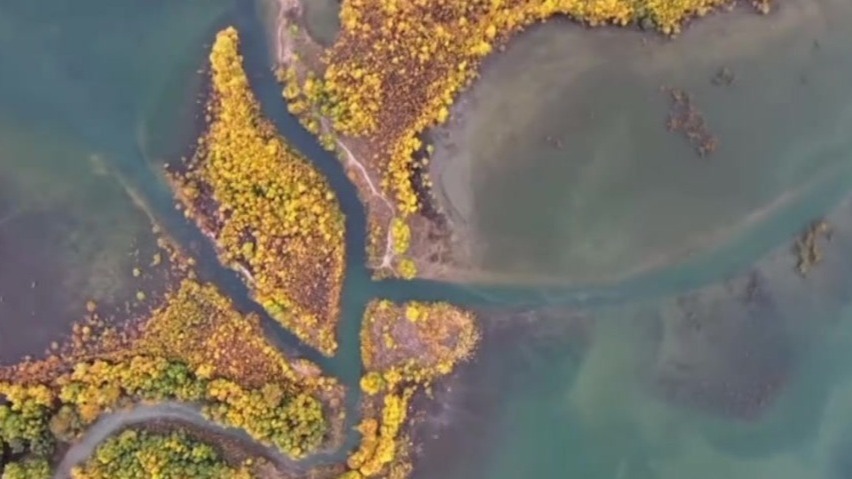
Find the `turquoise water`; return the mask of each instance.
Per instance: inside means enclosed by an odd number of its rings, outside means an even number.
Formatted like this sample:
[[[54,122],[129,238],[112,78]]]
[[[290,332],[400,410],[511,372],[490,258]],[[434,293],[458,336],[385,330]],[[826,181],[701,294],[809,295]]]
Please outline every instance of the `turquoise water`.
[[[838,13],[819,22],[820,52],[812,51],[814,30],[802,35],[801,59],[821,55],[809,72],[806,100],[763,110],[754,106],[776,94],[768,80],[774,68],[799,68],[795,57],[768,56],[748,71],[752,52],[738,50],[738,84],[729,93],[708,87],[703,105],[722,139],[735,137],[740,122],[766,125],[773,141],[728,140],[743,149],[716,155],[722,171],[707,176],[702,194],[690,196],[690,189],[664,189],[668,203],[687,202],[689,209],[657,209],[654,224],[678,223],[664,241],[641,244],[672,249],[745,216],[791,190],[793,198],[713,244],[696,244],[692,255],[630,277],[614,262],[602,270],[624,281],[575,282],[568,287],[470,287],[430,282],[372,281],[364,266],[364,213],[339,164],[287,114],[271,72],[261,10],[246,2],[98,0],[57,1],[39,6],[22,0],[0,0],[0,311],[0,360],[11,363],[27,353],[37,354],[64,335],[88,298],[119,305],[158,281],[153,271],[141,285],[129,272],[151,254],[150,215],[201,260],[201,275],[223,286],[245,310],[257,310],[234,275],[218,266],[209,245],[175,208],[162,176],[162,163],[178,160],[197,132],[196,101],[202,68],[213,33],[227,23],[241,28],[252,85],[280,131],[327,174],[347,213],[349,269],[344,289],[340,355],[330,360],[317,357],[271,321],[264,323],[283,348],[306,355],[353,387],[359,377],[358,329],[365,302],[376,295],[395,299],[445,299],[480,310],[486,337],[477,358],[439,388],[427,422],[417,431],[422,443],[416,478],[755,478],[848,478],[852,467],[842,460],[852,452],[852,412],[850,408],[852,317],[847,308],[852,277],[852,211],[847,200],[852,173],[844,131],[846,25]],[[678,69],[690,40],[685,35],[683,45],[651,45],[643,62],[654,65],[620,81],[599,81],[623,71],[613,64],[590,76],[582,88],[590,104],[629,103],[625,122],[646,106],[657,117],[665,108],[638,93],[666,77],[699,90],[724,57],[724,44],[704,51],[721,55],[701,67]],[[568,187],[557,178],[541,191],[546,197],[577,189],[571,208],[583,219],[605,216],[628,202],[604,187],[636,145],[615,141],[607,112],[594,122],[568,124],[587,139],[573,151],[599,150],[599,180]],[[822,265],[806,283],[793,274],[790,239],[812,216],[830,213],[837,230]],[[575,255],[573,245],[596,240],[601,232],[591,228],[568,228],[570,242],[551,241],[537,253]],[[548,227],[554,221],[548,210],[521,208],[531,218],[501,220],[500,228]],[[656,204],[659,175],[635,175],[627,190]],[[517,181],[534,183],[536,174],[555,176],[549,164],[567,159],[547,157],[542,167],[521,163],[513,166]],[[651,134],[638,143],[646,151],[689,151],[675,139]],[[535,126],[521,130],[514,155],[536,159]],[[651,250],[626,248],[614,255],[628,272]],[[806,11],[760,19],[775,33],[792,18],[814,18]],[[700,170],[714,165],[683,157],[682,174],[703,178]],[[533,107],[528,115],[550,119],[564,104],[552,100],[544,113]],[[750,277],[759,277],[758,300],[743,301]],[[492,198],[487,181],[478,180],[474,202]],[[601,33],[601,45],[586,46],[599,53],[621,34]],[[357,385],[349,397],[350,421],[356,421]],[[827,0],[815,4],[835,13],[846,11]],[[761,36],[760,23],[748,24],[754,40]],[[677,159],[665,157],[656,168],[662,172]],[[783,108],[799,108],[799,115],[782,116]],[[742,102],[766,89],[753,105]],[[625,219],[613,213],[614,229]],[[722,186],[740,184],[733,195]]]
[[[339,0],[315,0],[313,1],[304,3],[305,11],[306,26],[309,30],[310,35],[323,45],[328,46],[332,45],[340,28],[339,12],[341,7]]]

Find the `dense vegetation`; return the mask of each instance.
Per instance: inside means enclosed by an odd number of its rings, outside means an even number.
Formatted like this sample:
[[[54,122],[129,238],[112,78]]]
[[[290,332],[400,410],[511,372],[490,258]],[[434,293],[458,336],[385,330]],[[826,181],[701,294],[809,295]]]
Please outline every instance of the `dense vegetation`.
[[[47,479],[51,476],[48,462],[55,449],[56,441],[50,431],[49,414],[53,406],[53,397],[46,388],[39,388],[28,393],[13,391],[14,395],[7,398],[7,403],[0,405],[0,453],[7,452],[13,459],[2,468],[2,479]]]
[[[376,1],[344,0],[341,9],[342,30],[336,42],[323,56],[323,71],[298,75],[293,64],[283,77],[288,83],[284,93],[291,111],[306,117],[310,130],[320,131],[315,114],[328,119],[329,129],[338,134],[360,139],[368,145],[366,159],[373,174],[382,177],[382,187],[395,201],[396,214],[410,227],[409,215],[420,212],[423,199],[413,181],[415,170],[426,162],[420,135],[429,128],[446,121],[456,95],[476,77],[480,61],[513,35],[530,25],[561,14],[591,26],[636,24],[672,35],[677,34],[686,18],[704,15],[717,8],[732,4],[735,0],[383,0]],[[396,271],[399,276],[413,276],[417,272],[410,261]],[[753,0],[753,4],[759,11],[768,12],[770,0]],[[384,241],[385,234],[373,234],[370,241]],[[394,225],[393,235],[405,235],[400,225]]]
[[[363,439],[357,450],[350,455],[347,462],[349,469],[342,479],[361,479],[380,475],[401,479],[410,473],[411,467],[406,458],[410,444],[402,433],[412,398],[417,391],[428,387],[432,381],[451,372],[459,362],[469,359],[479,340],[479,334],[473,314],[446,303],[409,302],[399,306],[383,299],[369,303],[363,322],[361,334],[362,359],[367,370],[360,384],[366,394],[364,417],[358,427]]]
[[[185,166],[185,171],[174,175],[175,190],[191,217],[215,240],[222,262],[243,273],[256,300],[274,317],[306,343],[329,355],[336,350],[336,330],[342,281],[345,266],[344,219],[335,195],[325,178],[304,158],[285,143],[268,120],[263,118],[245,73],[236,30],[229,27],[218,34],[210,55],[212,92],[208,106],[209,124],[195,155]]]
[[[45,369],[37,362],[2,369],[0,382],[0,451],[8,451],[15,460],[6,467],[3,478],[38,477],[59,444],[72,442],[104,413],[131,406],[142,401],[173,401],[198,405],[210,420],[223,425],[242,429],[259,442],[273,446],[291,457],[301,457],[316,451],[331,435],[332,421],[337,421],[341,390],[334,379],[320,377],[315,366],[306,361],[289,361],[265,340],[258,316],[238,313],[229,300],[214,287],[185,278],[176,290],[123,342],[116,333],[106,335],[110,340],[93,353],[81,351],[71,357],[75,361],[56,368],[56,359],[42,361],[54,367]],[[54,372],[49,378],[44,375],[46,370]]]
[[[38,458],[30,458],[18,461],[14,461],[6,464],[2,474],[2,479],[47,479],[52,476],[48,460],[40,457]]]
[[[315,390],[333,386],[333,381],[322,378],[297,374],[293,366],[303,361],[294,361],[281,354],[276,347],[266,339],[259,317],[254,314],[243,314],[236,310],[232,302],[213,285],[186,279],[167,298],[163,306],[152,312],[132,350],[141,351],[148,355],[182,361],[205,376],[214,371],[217,376],[237,381],[249,387],[258,388],[270,381],[297,389],[308,387]]]
[[[206,415],[212,420],[224,425],[243,429],[257,441],[275,446],[291,456],[299,457],[319,447],[328,429],[321,403],[309,394],[289,394],[277,383],[269,383],[257,389],[248,389],[231,380],[211,377],[207,374],[190,369],[187,364],[153,357],[137,356],[126,362],[114,363],[99,360],[78,364],[72,372],[58,377],[52,384],[29,386],[0,383],[0,394],[11,403],[0,411],[0,417],[4,417],[3,439],[10,445],[23,444],[19,449],[31,451],[38,456],[48,455],[56,441],[71,441],[103,413],[142,401],[173,401],[202,404]]]
[[[230,467],[213,447],[190,438],[186,433],[174,432],[167,434],[157,434],[145,431],[126,430],[117,436],[110,438],[98,447],[94,455],[87,460],[85,464],[72,470],[72,479],[160,478],[165,479],[249,479],[253,477],[249,468],[245,466],[237,468]]]

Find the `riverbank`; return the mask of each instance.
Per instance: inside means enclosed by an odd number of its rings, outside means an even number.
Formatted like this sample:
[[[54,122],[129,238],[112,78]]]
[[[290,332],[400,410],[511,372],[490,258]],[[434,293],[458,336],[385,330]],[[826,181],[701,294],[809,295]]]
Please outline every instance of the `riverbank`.
[[[429,166],[439,209],[446,212],[450,231],[456,233],[450,249],[474,282],[587,285],[618,283],[695,260],[759,228],[778,213],[801,202],[845,166],[842,158],[831,153],[844,141],[835,125],[848,123],[848,104],[826,101],[826,82],[819,89],[803,78],[849,77],[849,64],[835,62],[850,34],[845,26],[825,24],[824,18],[848,18],[849,6],[837,1],[814,2],[792,1],[763,17],[743,8],[702,19],[672,41],[617,28],[589,30],[558,19],[530,28],[483,62],[480,78],[457,98],[446,124],[430,131],[434,149]],[[701,159],[680,139],[666,131],[667,99],[660,86],[675,85],[691,93],[719,140],[714,155]],[[736,78],[730,85],[720,85],[712,79],[724,67]],[[796,98],[795,104],[780,102],[780,98]]]
[[[334,131],[330,118],[324,115],[302,94],[298,85],[304,85],[309,81],[313,83],[322,76],[325,67],[321,59],[325,48],[315,41],[308,33],[303,5],[300,0],[277,0],[277,13],[274,28],[275,61],[280,81],[286,84],[284,95],[289,101],[288,110],[299,118],[308,131],[318,136],[322,145],[335,153],[343,164],[347,178],[356,185],[359,198],[366,208],[368,225],[367,254],[368,267],[374,270],[376,277],[401,276],[400,263],[398,258],[399,244],[395,244],[391,224],[399,217],[392,197],[385,192],[381,172],[372,167],[369,160],[375,153],[367,140],[339,134]]]

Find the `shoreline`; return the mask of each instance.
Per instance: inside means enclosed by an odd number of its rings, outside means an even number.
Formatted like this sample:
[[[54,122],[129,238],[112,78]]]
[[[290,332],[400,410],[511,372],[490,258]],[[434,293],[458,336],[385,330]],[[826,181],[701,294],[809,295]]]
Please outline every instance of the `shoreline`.
[[[343,165],[346,176],[355,186],[362,205],[365,209],[368,226],[367,250],[368,268],[373,270],[376,278],[399,275],[395,264],[396,256],[391,224],[399,216],[394,204],[382,190],[381,181],[375,178],[382,176],[368,168],[370,164],[359,159],[375,154],[368,145],[366,140],[346,137],[335,133],[330,124],[330,119],[321,115],[316,111],[302,114],[294,114],[308,129],[316,134],[325,148],[331,150]],[[325,49],[309,35],[305,25],[304,10],[301,0],[275,0],[278,7],[274,28],[275,50],[275,68],[279,71],[293,70],[295,78],[287,79],[303,82],[309,73],[322,73],[322,64],[319,57]]]
[[[668,267],[677,267],[688,263],[693,258],[700,259],[701,256],[710,256],[723,249],[732,241],[747,234],[761,224],[777,215],[786,208],[797,203],[832,177],[843,166],[839,166],[829,170],[805,183],[774,198],[764,205],[750,212],[734,223],[726,225],[713,231],[709,234],[687,244],[677,250],[652,256],[641,264],[613,275],[593,275],[567,280],[560,275],[546,276],[539,274],[527,276],[509,272],[504,273],[492,272],[482,269],[458,268],[455,272],[462,280],[477,284],[498,285],[553,286],[593,286],[610,285],[632,280],[660,271]]]
[[[445,279],[449,275],[453,281],[490,285],[522,284],[539,286],[599,286],[640,279],[671,268],[679,268],[715,254],[732,241],[746,235],[793,204],[798,204],[801,197],[838,169],[832,166],[802,184],[795,184],[761,200],[741,215],[699,233],[689,232],[671,248],[656,247],[625,267],[618,265],[593,265],[564,273],[514,272],[510,268],[489,266],[474,257],[476,251],[488,238],[477,238],[476,215],[473,205],[476,195],[466,175],[474,176],[481,164],[468,157],[464,137],[469,131],[461,130],[480,109],[478,103],[489,98],[476,82],[458,94],[448,121],[430,131],[436,139],[436,153],[429,162],[438,202],[447,213],[455,239],[452,247],[457,256],[463,258],[459,264],[448,266],[436,276],[421,276],[428,279]],[[803,24],[806,30],[805,37],[822,38],[825,32],[818,20],[819,5],[803,6],[804,1],[781,5],[767,18],[753,13],[747,6],[709,16],[690,25],[680,37],[661,47],[655,44],[667,40],[630,29],[611,27],[590,30],[577,26],[565,38],[595,37],[599,42],[589,42],[589,58],[576,58],[578,74],[595,69],[608,48],[629,47],[630,55],[638,57],[636,75],[644,81],[659,76],[678,76],[671,63],[701,39],[725,34],[718,42],[720,53],[715,49],[693,60],[697,69],[717,69],[731,58],[740,59],[756,54],[789,37],[794,27]],[[494,53],[482,62],[480,83],[494,73],[491,63],[500,53]],[[740,39],[756,36],[757,44],[748,43],[744,52],[735,48],[729,37]],[[547,21],[529,28],[519,35],[528,35],[538,28],[555,27]],[[560,62],[562,76],[574,77],[573,69]],[[575,24],[565,19],[553,19],[569,27]],[[530,54],[539,54],[539,50],[523,50]],[[442,181],[442,173],[449,170],[446,181]],[[555,53],[541,49],[542,55]],[[518,243],[534,249],[534,244]],[[457,190],[456,199],[451,193],[452,188]],[[449,137],[454,130],[463,132]],[[723,156],[710,161],[724,161]],[[510,162],[499,167],[515,166]],[[455,189],[451,182],[461,183]],[[683,79],[673,78],[675,84]],[[559,85],[571,83],[561,80]]]
[[[430,186],[437,186],[432,172],[435,166],[431,161],[431,136],[436,128],[444,127],[447,123],[431,127],[419,133],[426,150],[425,161],[413,160],[408,165],[419,207],[417,212],[400,213],[397,203],[386,192],[384,167],[360,158],[375,158],[382,153],[372,137],[353,138],[338,134],[332,130],[330,119],[320,114],[313,105],[308,104],[308,112],[301,105],[297,112],[291,111],[308,129],[319,136],[323,145],[336,152],[346,171],[347,176],[355,185],[362,203],[366,209],[369,231],[367,240],[368,266],[377,278],[396,277],[446,281],[458,284],[500,285],[513,281],[528,284],[566,284],[563,278],[535,278],[490,272],[477,266],[469,253],[458,246],[471,242],[470,233],[463,228],[451,228],[452,219],[437,196],[442,193]],[[287,71],[287,86],[303,83],[309,72],[322,78],[325,63],[318,57],[328,50],[311,38],[305,27],[304,10],[301,0],[276,0],[278,10],[274,26],[276,67],[279,72]],[[520,33],[513,32],[497,40],[495,51],[480,60],[485,65]],[[463,104],[470,91],[477,86],[474,79],[456,94],[452,107]],[[647,265],[640,266],[619,276],[635,276],[636,272],[651,270],[669,259],[656,259]],[[530,27],[564,19],[564,15],[555,15]],[[650,38],[638,25],[611,28],[634,30]],[[688,29],[700,19],[690,17],[682,21]],[[734,14],[756,16],[752,8],[747,13],[744,8]],[[584,29],[599,28],[568,20]],[[406,231],[396,231],[398,222]]]

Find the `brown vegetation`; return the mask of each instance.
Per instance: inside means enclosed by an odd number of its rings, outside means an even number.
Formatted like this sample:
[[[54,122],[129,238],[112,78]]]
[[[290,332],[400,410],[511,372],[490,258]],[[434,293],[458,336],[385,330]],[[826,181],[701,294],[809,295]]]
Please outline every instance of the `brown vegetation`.
[[[288,455],[299,457],[314,452],[323,445],[338,440],[343,417],[342,389],[334,379],[319,376],[317,367],[303,360],[292,361],[282,355],[266,340],[258,316],[238,313],[230,301],[211,285],[186,278],[147,319],[137,324],[133,331],[120,332],[107,328],[96,347],[88,348],[91,342],[83,340],[71,344],[82,344],[84,349],[39,361],[30,361],[0,369],[0,398],[9,405],[0,407],[0,446],[15,446],[22,453],[21,467],[49,458],[57,445],[71,442],[103,413],[131,406],[141,401],[173,401],[200,404],[209,420],[245,430],[256,441],[274,446]]]

